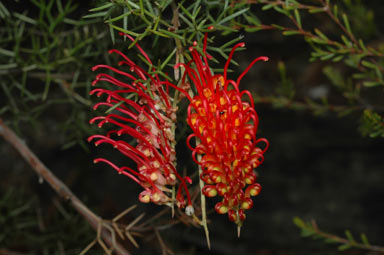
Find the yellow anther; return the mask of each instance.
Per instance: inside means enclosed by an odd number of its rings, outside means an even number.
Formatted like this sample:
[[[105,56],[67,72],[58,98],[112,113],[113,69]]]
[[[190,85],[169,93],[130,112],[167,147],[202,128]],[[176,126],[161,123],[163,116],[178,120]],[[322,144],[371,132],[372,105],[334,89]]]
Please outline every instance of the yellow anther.
[[[216,108],[217,108],[216,104],[211,103],[209,104],[210,108],[210,112],[216,112]]]
[[[155,168],[159,168],[160,166],[160,164],[158,160],[155,160],[153,163],[153,167]]]
[[[251,206],[250,205],[248,202],[244,202],[241,204],[241,208],[243,209],[247,209],[246,210],[250,209]]]
[[[145,195],[140,197],[140,201],[144,203],[149,203],[150,201],[150,196],[149,195]]]
[[[190,120],[193,127],[196,123],[197,119],[197,115],[196,114],[192,114]]]
[[[212,92],[209,88],[205,88],[203,91],[203,95],[207,98],[208,98],[212,96]]]
[[[205,109],[201,107],[199,107],[198,110],[198,114],[201,116],[205,116]]]
[[[228,212],[228,207],[223,205],[217,209],[217,212],[220,214],[224,214]]]
[[[224,78],[223,76],[218,76],[220,77],[214,77],[213,80],[214,89],[216,89],[217,85],[221,87],[224,86],[225,83]]]
[[[148,149],[150,148],[146,148],[143,152],[143,154],[147,157],[149,157],[151,154],[150,150]]]
[[[200,107],[198,106],[201,105],[201,100],[200,99],[196,99],[192,102],[194,103],[196,107]]]
[[[251,179],[249,178],[245,178],[245,182],[248,184],[252,184],[253,183]]]
[[[209,123],[209,129],[215,129],[216,127],[216,123],[215,119],[212,119]]]
[[[211,189],[210,191],[209,189],[208,196],[209,197],[213,197],[217,195],[217,190],[215,189]]]
[[[260,189],[255,187],[256,188],[254,188],[250,190],[250,194],[251,196],[255,196],[259,194],[260,193]]]
[[[152,201],[154,202],[158,202],[160,199],[160,195],[158,193],[154,193],[152,196]]]
[[[158,177],[157,173],[153,173],[150,175],[150,179],[153,181],[157,180],[158,178]]]

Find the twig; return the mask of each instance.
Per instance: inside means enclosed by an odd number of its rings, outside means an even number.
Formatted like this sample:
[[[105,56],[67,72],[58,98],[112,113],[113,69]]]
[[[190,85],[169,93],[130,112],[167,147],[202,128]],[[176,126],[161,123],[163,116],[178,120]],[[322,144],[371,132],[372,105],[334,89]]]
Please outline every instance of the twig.
[[[205,234],[208,247],[210,249],[211,247],[209,233],[209,231],[207,223],[206,204],[205,196],[202,191],[203,187],[204,187],[204,183],[201,178],[199,178],[200,194],[201,201],[202,219],[202,225],[205,231]],[[201,176],[203,170],[202,169],[200,165],[198,166],[199,172],[199,176]],[[199,161],[201,160],[201,155],[199,155],[197,156]]]
[[[85,219],[91,226],[93,229],[97,230],[101,219],[98,215],[94,214],[90,209],[77,198],[67,186],[50,171],[37,157],[21,139],[0,119],[0,135],[17,150],[30,165],[36,173],[46,181],[56,192],[59,196],[63,198],[71,204],[78,213],[82,215]],[[108,245],[113,246],[115,250],[118,255],[128,255],[130,254],[122,245],[117,242],[114,244],[112,234],[105,230],[101,231],[100,236]]]
[[[379,246],[375,245],[359,243],[358,242],[349,240],[336,235],[324,232],[318,228],[317,224],[313,219],[310,224],[313,230],[317,235],[322,237],[325,239],[331,239],[335,241],[336,242],[349,245],[352,247],[360,248],[361,249],[373,251],[384,254],[384,247]]]

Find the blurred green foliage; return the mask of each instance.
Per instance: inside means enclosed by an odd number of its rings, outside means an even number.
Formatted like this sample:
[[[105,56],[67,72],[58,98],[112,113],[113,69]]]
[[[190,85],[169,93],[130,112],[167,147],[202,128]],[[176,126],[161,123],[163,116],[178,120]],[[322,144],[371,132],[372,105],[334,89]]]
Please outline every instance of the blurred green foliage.
[[[6,248],[10,251],[16,250],[19,251],[25,251],[32,254],[78,254],[81,250],[93,237],[93,232],[89,225],[71,208],[62,204],[57,200],[52,200],[48,211],[43,211],[44,207],[39,200],[39,198],[22,189],[17,189],[11,188],[7,190],[1,189],[0,202],[0,224],[2,228],[0,235],[0,247]],[[66,234],[71,232],[71,235]]]

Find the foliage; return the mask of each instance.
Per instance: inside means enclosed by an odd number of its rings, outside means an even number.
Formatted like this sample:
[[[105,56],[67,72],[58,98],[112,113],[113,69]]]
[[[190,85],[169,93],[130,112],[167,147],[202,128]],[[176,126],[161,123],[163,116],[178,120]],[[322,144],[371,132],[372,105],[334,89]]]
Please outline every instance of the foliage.
[[[384,252],[384,248],[376,246],[370,244],[366,235],[363,232],[360,236],[360,241],[355,239],[350,230],[345,230],[345,237],[341,237],[336,235],[324,232],[318,228],[318,227],[315,221],[307,222],[303,221],[300,217],[296,217],[292,220],[296,226],[301,229],[301,237],[311,237],[314,239],[323,239],[327,243],[334,243],[338,244],[338,250],[341,251],[354,248],[369,250],[381,253]]]
[[[36,196],[30,196],[27,191],[11,188],[5,191],[3,188],[0,198],[0,225],[3,227],[0,235],[0,242],[1,246],[11,250],[24,250],[38,254],[61,254],[65,251],[75,254],[81,251],[81,246],[79,247],[79,243],[85,245],[92,237],[92,233],[90,227],[82,220],[81,216],[72,211],[72,209],[62,205],[58,200],[54,200],[49,211],[42,211],[42,204]],[[67,236],[67,231],[73,234]],[[55,221],[55,225],[50,223]]]
[[[0,3],[0,16],[4,25],[0,30],[1,37],[0,44],[0,65],[2,101],[7,103],[0,106],[0,113],[12,120],[13,126],[17,128],[26,123],[31,124],[36,130],[41,129],[41,119],[44,114],[51,109],[70,108],[71,112],[66,122],[59,124],[61,133],[65,134],[65,140],[63,144],[63,148],[79,143],[84,144],[83,139],[84,133],[89,132],[89,128],[85,123],[86,116],[84,112],[90,105],[88,98],[88,93],[90,89],[90,69],[93,61],[101,56],[105,45],[96,43],[108,34],[97,30],[93,20],[86,21],[73,19],[79,6],[72,1],[34,0],[27,4],[28,8],[20,12],[16,11],[10,12],[4,4]],[[21,3],[15,3],[17,9]]]
[[[329,111],[338,112],[341,116],[366,109],[370,107],[382,111],[382,103],[373,101],[367,94],[369,90],[379,91],[384,84],[383,78],[384,64],[384,53],[382,45],[375,46],[366,46],[365,40],[370,40],[378,34],[374,21],[374,15],[372,11],[367,9],[361,1],[343,1],[338,3],[327,0],[309,1],[314,4],[301,3],[305,1],[276,1],[262,0],[258,1],[244,1],[261,7],[261,10],[270,12],[274,11],[288,18],[292,26],[284,24],[262,24],[260,20],[252,14],[248,15],[245,23],[234,22],[234,27],[243,29],[249,32],[264,30],[274,30],[281,31],[284,36],[302,36],[312,49],[310,62],[319,61],[324,62],[323,72],[335,88],[339,91],[346,101],[345,105],[333,105],[326,96],[322,97],[320,102],[315,102],[309,98],[305,98],[306,105],[292,97],[281,96],[280,90],[273,96],[262,97],[255,95],[256,99],[261,102],[270,102],[277,106],[284,107],[288,106],[294,109],[309,109],[318,114],[322,114]],[[333,23],[322,27],[320,23],[307,25],[308,20],[319,17],[323,20],[327,18]],[[370,130],[361,125],[360,131],[364,134],[369,134]],[[286,80],[285,73],[282,77],[282,84]],[[364,118],[365,122],[369,122],[370,118]],[[374,122],[366,125],[375,125]]]
[[[367,135],[373,138],[378,137],[384,137],[384,119],[378,114],[369,109],[366,109],[363,114],[361,121],[361,125],[360,128],[363,135]]]

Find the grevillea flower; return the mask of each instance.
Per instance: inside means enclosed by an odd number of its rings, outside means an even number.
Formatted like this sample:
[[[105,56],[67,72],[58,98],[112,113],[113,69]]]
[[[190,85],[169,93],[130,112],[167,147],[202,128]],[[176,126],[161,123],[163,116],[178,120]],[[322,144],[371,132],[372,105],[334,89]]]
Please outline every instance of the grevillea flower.
[[[176,108],[172,104],[172,100],[169,95],[169,89],[171,84],[167,81],[161,81],[157,74],[149,74],[121,52],[115,49],[108,52],[116,54],[122,59],[117,65],[126,66],[127,72],[107,65],[95,65],[92,70],[104,69],[114,72],[114,76],[104,73],[99,73],[91,85],[95,86],[100,81],[104,81],[113,85],[115,89],[95,88],[89,94],[95,94],[99,97],[103,95],[107,97],[105,101],[94,104],[94,109],[101,107],[115,108],[108,114],[91,119],[89,123],[96,123],[100,127],[109,122],[115,128],[105,134],[89,136],[88,141],[94,141],[95,146],[105,143],[110,144],[121,153],[136,163],[137,170],[126,166],[118,166],[104,158],[96,158],[94,162],[103,162],[109,165],[119,173],[129,177],[143,187],[143,191],[139,195],[139,200],[144,203],[152,202],[158,204],[173,204],[172,187],[179,183],[178,189],[175,199],[178,207],[183,208],[186,203],[183,195],[186,194],[188,206],[185,211],[189,214],[194,213],[186,183],[192,181],[187,177],[182,177],[177,173],[175,165],[176,159],[174,134],[176,119]],[[151,60],[138,44],[136,44],[139,51],[148,63],[152,64]],[[134,39],[128,35],[122,34],[132,40]],[[155,72],[154,67],[151,72]],[[129,141],[133,139],[135,143]]]
[[[186,94],[190,102],[187,121],[193,132],[187,139],[188,146],[193,151],[192,155],[196,163],[202,167],[202,173],[199,177],[206,183],[202,190],[203,194],[208,197],[221,196],[221,201],[216,204],[215,209],[218,214],[228,214],[229,220],[236,223],[240,227],[245,219],[245,210],[252,208],[253,204],[251,197],[258,195],[261,189],[260,184],[256,182],[257,176],[253,169],[262,164],[264,157],[263,155],[270,143],[264,138],[257,138],[256,134],[259,121],[250,92],[246,90],[240,91],[239,84],[242,78],[258,60],[268,61],[268,57],[257,57],[235,81],[227,79],[227,70],[235,49],[239,47],[244,47],[245,43],[239,43],[234,46],[225,65],[223,74],[213,74],[210,69],[208,63],[209,56],[206,51],[207,41],[207,35],[205,35],[203,51],[205,55],[201,55],[195,47],[191,47],[192,60],[186,64],[178,64],[185,67],[186,74],[198,93],[192,98]],[[192,147],[190,143],[195,136],[197,147]],[[259,143],[264,143],[263,149],[259,147]]]

